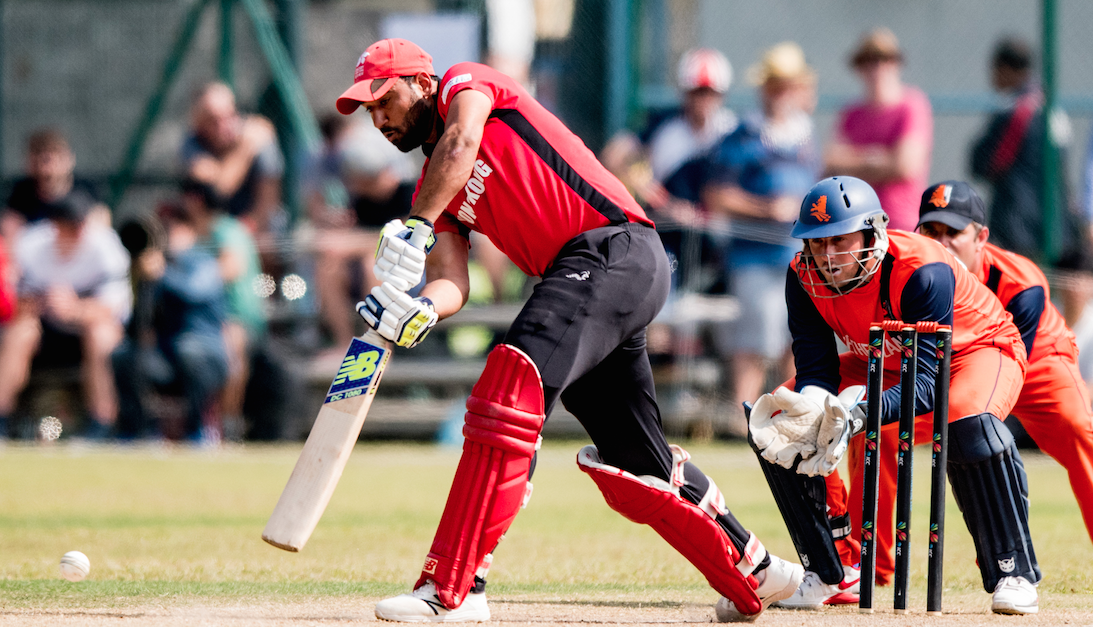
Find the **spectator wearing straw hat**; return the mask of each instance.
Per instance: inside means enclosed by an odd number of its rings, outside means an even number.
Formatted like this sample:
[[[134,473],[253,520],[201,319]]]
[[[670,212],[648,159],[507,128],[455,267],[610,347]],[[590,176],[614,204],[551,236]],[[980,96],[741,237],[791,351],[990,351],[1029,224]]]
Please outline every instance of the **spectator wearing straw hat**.
[[[819,174],[819,154],[815,146],[811,114],[815,101],[815,74],[807,64],[804,53],[796,43],[786,42],[771,47],[749,71],[749,80],[759,88],[762,109],[744,117],[739,127],[711,151],[701,200],[711,213],[730,218],[732,232],[725,258],[731,293],[738,298],[742,312],[738,319],[720,328],[716,337],[719,352],[727,357],[735,401],[749,400],[762,393],[767,371],[773,366],[781,366],[780,374],[788,376],[788,321],[783,289],[785,268],[800,247],[789,235],[801,201]],[[742,429],[743,414],[729,419]]]
[[[933,136],[932,110],[926,95],[918,89],[902,83],[901,72],[904,57],[896,37],[888,28],[878,28],[864,35],[849,61],[864,87],[864,99],[845,108],[840,114],[834,133],[834,140],[825,153],[825,170],[830,175],[849,175],[863,179],[873,187],[891,221],[888,228],[912,231],[916,227],[919,195],[928,183]]]

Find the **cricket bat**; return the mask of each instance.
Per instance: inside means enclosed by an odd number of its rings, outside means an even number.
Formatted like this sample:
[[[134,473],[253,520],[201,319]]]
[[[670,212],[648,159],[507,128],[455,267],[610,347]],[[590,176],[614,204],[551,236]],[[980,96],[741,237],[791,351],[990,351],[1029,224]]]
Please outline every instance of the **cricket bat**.
[[[354,338],[331,385],[294,469],[263,531],[262,538],[271,545],[292,552],[299,552],[309,539],[330,500],[360,432],[391,353],[390,344],[373,330],[368,330],[362,337]]]

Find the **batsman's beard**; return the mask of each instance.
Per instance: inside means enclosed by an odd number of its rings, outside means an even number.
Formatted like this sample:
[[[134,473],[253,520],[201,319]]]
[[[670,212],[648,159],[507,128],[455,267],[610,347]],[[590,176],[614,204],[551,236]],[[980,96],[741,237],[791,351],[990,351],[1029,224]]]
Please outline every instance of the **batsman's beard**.
[[[436,106],[435,97],[420,97],[408,108],[403,124],[398,128],[387,126],[380,129],[390,142],[403,152],[409,152],[421,146],[428,139],[431,132],[436,113]]]

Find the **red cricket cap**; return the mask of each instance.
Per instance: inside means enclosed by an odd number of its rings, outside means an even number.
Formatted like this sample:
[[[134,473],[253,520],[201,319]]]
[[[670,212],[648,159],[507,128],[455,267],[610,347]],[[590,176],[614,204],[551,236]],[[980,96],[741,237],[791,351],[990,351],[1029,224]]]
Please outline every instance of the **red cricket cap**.
[[[347,116],[359,107],[362,102],[376,101],[388,91],[399,77],[415,75],[423,71],[431,75],[435,74],[432,64],[432,57],[414,43],[403,39],[383,39],[369,46],[359,59],[356,67],[354,84],[337,99],[336,106],[339,112]]]

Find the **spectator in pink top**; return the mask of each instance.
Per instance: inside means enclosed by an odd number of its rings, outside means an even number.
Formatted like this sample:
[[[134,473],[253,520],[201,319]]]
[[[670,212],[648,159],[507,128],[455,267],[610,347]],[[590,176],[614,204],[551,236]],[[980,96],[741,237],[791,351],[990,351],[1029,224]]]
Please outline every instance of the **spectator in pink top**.
[[[883,207],[891,219],[890,228],[912,231],[916,227],[919,196],[928,183],[933,132],[932,111],[928,99],[918,88],[902,84],[900,75],[903,58],[896,36],[887,28],[878,28],[865,35],[851,59],[851,65],[857,72],[864,86],[864,100],[853,104],[841,112],[831,144],[825,154],[825,168],[828,175],[851,175],[867,181],[876,191]]]

